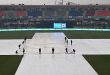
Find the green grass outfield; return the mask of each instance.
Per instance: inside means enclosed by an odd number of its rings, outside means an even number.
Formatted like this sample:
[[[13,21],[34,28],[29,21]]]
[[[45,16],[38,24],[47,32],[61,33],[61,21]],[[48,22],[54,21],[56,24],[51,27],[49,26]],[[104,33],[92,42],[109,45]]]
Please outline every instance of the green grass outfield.
[[[69,31],[63,30],[55,30],[51,31],[49,30],[45,30],[41,31],[40,30],[36,31],[4,31],[0,32],[0,39],[23,39],[26,35],[29,39],[32,38],[35,32],[64,32],[67,37],[73,39],[110,39],[110,31],[82,31],[68,30]]]
[[[95,70],[99,75],[110,75],[110,55],[84,55],[84,57],[90,64]]]
[[[19,65],[19,63],[20,63],[23,56],[13,55],[0,55],[0,75],[15,75],[15,73]]]

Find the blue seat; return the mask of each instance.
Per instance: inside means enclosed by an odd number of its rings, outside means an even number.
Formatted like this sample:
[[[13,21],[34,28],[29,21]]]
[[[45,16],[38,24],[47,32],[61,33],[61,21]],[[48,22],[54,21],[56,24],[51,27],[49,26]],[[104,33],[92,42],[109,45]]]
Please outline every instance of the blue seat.
[[[69,11],[69,16],[83,16],[83,11],[74,10],[70,10],[72,11]]]
[[[42,12],[40,11],[28,11],[28,16],[39,17],[37,16],[42,16]]]

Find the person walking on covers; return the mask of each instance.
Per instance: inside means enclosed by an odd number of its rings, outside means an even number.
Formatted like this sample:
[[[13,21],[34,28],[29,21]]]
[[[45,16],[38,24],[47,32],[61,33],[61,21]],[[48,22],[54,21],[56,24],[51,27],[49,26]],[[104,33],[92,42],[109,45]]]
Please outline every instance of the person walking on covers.
[[[41,48],[39,48],[39,54],[41,54]]]
[[[71,41],[71,46],[72,44],[72,39]]]
[[[76,49],[73,49],[74,55],[76,51],[74,50]]]
[[[54,48],[52,48],[52,54],[54,54]]]
[[[68,52],[67,47],[65,50],[68,55]]]
[[[25,49],[23,47],[23,54],[25,54]]]

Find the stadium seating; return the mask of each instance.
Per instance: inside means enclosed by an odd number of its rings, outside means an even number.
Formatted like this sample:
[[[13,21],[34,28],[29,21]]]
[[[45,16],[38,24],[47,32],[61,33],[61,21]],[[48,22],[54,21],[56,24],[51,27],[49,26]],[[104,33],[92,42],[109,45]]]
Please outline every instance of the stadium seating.
[[[26,14],[27,16],[26,11],[16,11],[16,14],[14,15],[19,16],[26,16]]]
[[[98,10],[95,12],[95,16],[110,16],[110,11],[104,10]]]
[[[0,11],[0,16],[6,16],[6,13],[4,11]]]
[[[73,9],[69,11],[69,16],[83,16],[83,11],[80,11],[78,10]]]
[[[87,12],[86,10],[85,16],[94,16],[95,12],[94,10],[92,11],[93,10],[88,10]]]
[[[15,17],[15,11],[7,11],[6,14],[7,16],[11,17]]]
[[[29,11],[31,10],[27,11],[28,16],[36,17],[41,16],[42,16],[42,12],[40,11]]]
[[[20,28],[26,27],[26,28],[30,27],[47,28],[52,28],[54,22],[62,22],[67,23],[67,28],[71,28],[74,27],[81,28],[79,27],[84,28],[110,28],[110,26],[108,26],[110,23],[108,23],[110,20],[110,12],[109,8],[108,8],[101,6],[96,6],[98,7],[92,6],[83,6],[85,7],[81,6],[52,6],[54,7],[48,6],[33,6],[13,7],[8,8],[8,6],[4,7],[1,7],[0,12],[0,25],[1,25],[0,27],[5,28],[9,28],[7,27],[13,28],[22,27]],[[103,27],[103,25],[106,25],[106,27]],[[103,20],[103,24],[102,26],[102,22]],[[97,22],[98,20],[98,24]],[[45,21],[47,22],[44,22]]]

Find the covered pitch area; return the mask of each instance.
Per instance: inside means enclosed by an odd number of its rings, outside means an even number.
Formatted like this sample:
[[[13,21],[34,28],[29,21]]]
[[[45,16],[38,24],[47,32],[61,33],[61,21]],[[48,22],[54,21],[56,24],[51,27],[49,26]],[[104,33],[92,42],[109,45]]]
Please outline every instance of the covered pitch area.
[[[31,75],[29,74],[34,75],[38,74],[43,75],[45,74],[50,75],[62,75],[60,74],[67,75],[74,75],[72,74],[79,75],[87,75],[89,74],[94,75],[98,75],[98,74],[92,67],[85,59],[82,55],[105,55],[110,54],[109,47],[110,40],[108,39],[73,39],[68,39],[68,46],[67,43],[65,41],[64,37],[65,37],[64,33],[59,32],[55,33],[51,33],[47,32],[49,33],[36,33],[33,37],[32,39],[27,39],[26,43],[25,43],[19,51],[18,55],[22,55],[22,48],[25,48],[26,52],[26,53],[23,57],[21,62],[15,74],[16,75],[24,75],[22,74]],[[18,50],[18,44],[19,44],[24,40],[22,39],[20,40],[18,39],[14,40],[1,40],[0,47],[1,47],[0,52],[1,55],[16,55],[15,52],[15,50]],[[68,52],[71,54],[65,54],[65,49],[67,46],[68,50]],[[52,49],[53,46],[55,48],[55,52],[53,55],[51,50]],[[40,55],[38,51],[39,47],[40,48],[42,49],[42,53]],[[73,47],[76,51],[76,52],[74,55],[72,52]],[[71,47],[70,40],[73,40],[73,43]]]

